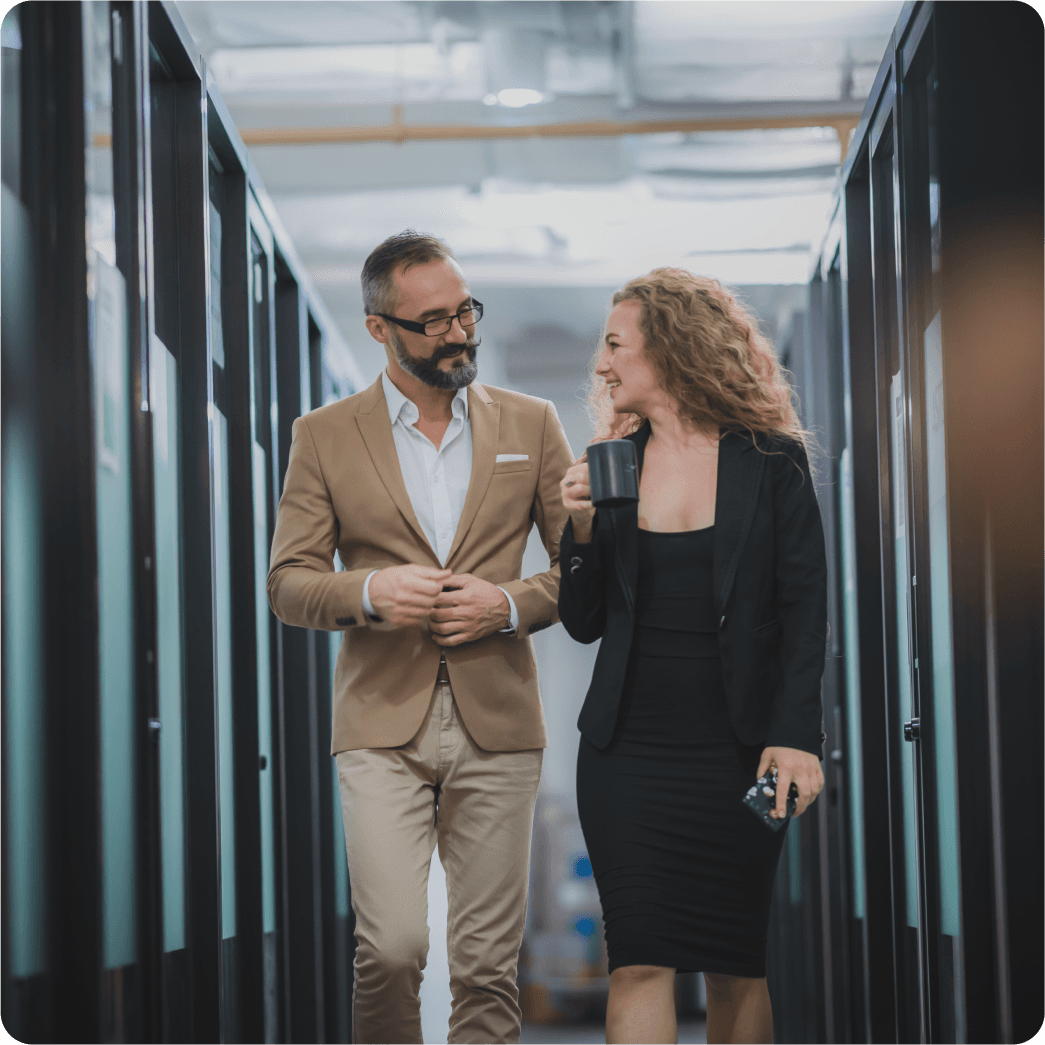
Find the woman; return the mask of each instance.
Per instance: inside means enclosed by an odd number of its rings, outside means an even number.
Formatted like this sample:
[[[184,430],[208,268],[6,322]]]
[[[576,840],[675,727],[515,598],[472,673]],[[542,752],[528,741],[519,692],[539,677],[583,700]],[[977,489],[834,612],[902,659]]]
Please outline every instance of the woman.
[[[561,543],[560,617],[571,637],[584,643],[603,639],[579,722],[578,805],[603,908],[611,975],[607,1017],[607,1042],[675,1042],[675,971],[703,971],[707,985],[709,1042],[772,1042],[772,1014],[765,978],[766,935],[773,882],[784,831],[773,832],[741,803],[744,793],[771,766],[779,771],[775,816],[782,819],[790,784],[796,784],[799,816],[823,788],[820,687],[826,640],[826,564],[823,534],[800,424],[773,350],[758,333],[756,322],[717,282],[677,269],[657,269],[616,292],[593,375],[593,399],[602,416],[599,437],[633,439],[640,465],[639,504],[594,511],[584,457],[567,472],[560,487],[569,518]]]

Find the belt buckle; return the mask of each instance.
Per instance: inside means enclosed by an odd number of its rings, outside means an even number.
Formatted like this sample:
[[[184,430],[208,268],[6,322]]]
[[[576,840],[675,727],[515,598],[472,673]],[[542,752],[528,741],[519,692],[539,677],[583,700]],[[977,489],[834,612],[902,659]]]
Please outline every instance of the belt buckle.
[[[445,657],[445,653],[442,653],[437,674],[437,682],[449,682],[450,680],[447,665]]]

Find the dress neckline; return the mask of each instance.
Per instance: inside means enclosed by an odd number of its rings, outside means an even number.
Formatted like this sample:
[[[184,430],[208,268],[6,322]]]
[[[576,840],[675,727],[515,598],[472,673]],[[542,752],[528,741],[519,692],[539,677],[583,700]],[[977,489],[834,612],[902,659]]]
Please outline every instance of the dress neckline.
[[[679,531],[656,531],[638,527],[640,533],[650,534],[658,536],[689,536],[714,530],[714,523],[709,526],[698,529]]]

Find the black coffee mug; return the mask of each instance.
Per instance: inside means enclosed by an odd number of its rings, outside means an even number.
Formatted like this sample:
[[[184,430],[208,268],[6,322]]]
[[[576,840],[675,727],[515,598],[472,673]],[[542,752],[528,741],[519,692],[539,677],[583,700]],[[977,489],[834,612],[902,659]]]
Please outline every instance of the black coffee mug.
[[[637,449],[633,440],[619,439],[594,443],[587,448],[587,458],[593,507],[616,507],[639,502]]]

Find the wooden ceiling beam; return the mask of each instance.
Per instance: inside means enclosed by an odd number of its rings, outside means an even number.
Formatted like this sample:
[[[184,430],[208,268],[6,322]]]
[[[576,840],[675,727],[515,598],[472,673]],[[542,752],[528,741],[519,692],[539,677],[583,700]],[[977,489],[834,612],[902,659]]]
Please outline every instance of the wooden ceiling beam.
[[[247,146],[279,146],[386,142],[398,144],[413,141],[496,140],[535,138],[577,138],[719,131],[770,130],[810,127],[832,127],[836,132],[842,145],[843,159],[851,130],[858,124],[858,117],[837,114],[773,115],[735,116],[649,120],[627,122],[607,120],[576,121],[550,124],[502,125],[468,124],[407,124],[402,122],[401,108],[396,106],[391,124],[347,126],[239,128],[242,139]]]

